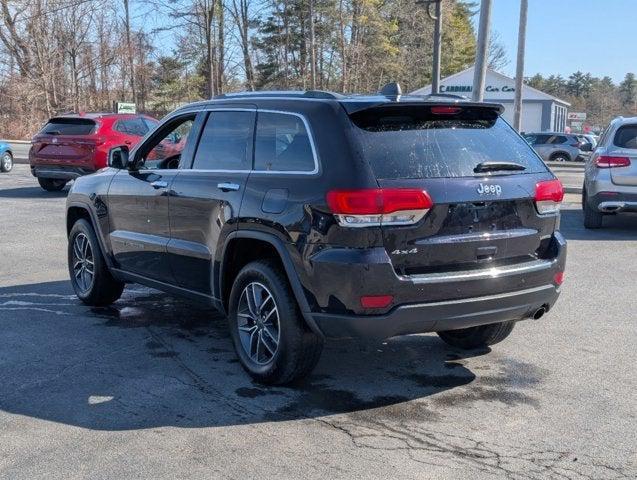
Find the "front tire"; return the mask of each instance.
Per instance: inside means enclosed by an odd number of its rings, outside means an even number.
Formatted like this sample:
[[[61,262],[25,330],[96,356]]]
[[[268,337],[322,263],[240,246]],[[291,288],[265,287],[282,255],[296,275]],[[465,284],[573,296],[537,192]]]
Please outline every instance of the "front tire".
[[[570,161],[570,157],[563,153],[556,153],[558,154],[554,154],[551,158],[551,161],[558,162],[563,162]]]
[[[53,179],[47,178],[42,178],[38,177],[38,182],[43,189],[47,191],[53,192],[60,191],[64,188],[67,182],[64,180]]]
[[[499,343],[507,337],[512,331],[516,321],[504,322],[484,325],[454,330],[436,332],[444,342],[454,347],[467,350],[471,349],[482,348]]]
[[[276,262],[269,260],[251,262],[241,270],[234,281],[229,301],[229,327],[236,352],[243,367],[255,381],[266,384],[286,384],[304,377],[312,371],[319,360],[323,345],[321,337],[309,329],[303,319],[286,277]]]
[[[124,288],[124,283],[117,280],[110,273],[104,259],[94,230],[90,223],[84,219],[79,219],[73,226],[69,235],[68,248],[68,265],[72,286],[79,299],[84,303],[91,306],[106,306],[120,298]]]
[[[9,152],[5,152],[0,159],[0,171],[4,173],[7,173],[11,171],[13,167],[13,158],[11,153]]]

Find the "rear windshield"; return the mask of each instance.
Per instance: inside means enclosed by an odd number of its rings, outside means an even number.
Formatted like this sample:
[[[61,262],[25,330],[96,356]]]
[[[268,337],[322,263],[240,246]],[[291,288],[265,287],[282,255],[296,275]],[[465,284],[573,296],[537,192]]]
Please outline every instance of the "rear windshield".
[[[615,146],[622,148],[637,149],[637,125],[627,125],[619,128],[615,135],[614,142]]]
[[[364,155],[370,163],[377,179],[408,178],[442,178],[484,176],[485,173],[476,174],[473,169],[481,162],[494,161],[513,162],[523,165],[525,170],[513,173],[538,173],[548,171],[526,141],[519,136],[511,127],[494,112],[483,108],[463,109],[462,113],[453,115],[432,115],[428,108],[418,107],[389,107],[366,110],[356,113],[351,116]],[[511,171],[498,171],[491,174],[511,174]]]
[[[94,120],[79,118],[58,118],[56,119],[51,119],[43,128],[40,133],[42,134],[59,135],[88,135],[94,132],[96,125]]]

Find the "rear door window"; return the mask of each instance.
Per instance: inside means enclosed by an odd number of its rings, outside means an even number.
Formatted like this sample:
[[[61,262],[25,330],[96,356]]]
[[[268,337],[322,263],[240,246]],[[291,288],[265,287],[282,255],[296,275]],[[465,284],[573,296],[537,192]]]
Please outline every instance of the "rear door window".
[[[614,139],[614,145],[621,148],[633,149],[637,149],[637,124],[635,125],[626,125],[619,128],[616,133]]]
[[[546,143],[553,144],[563,144],[567,142],[567,138],[565,136],[555,135],[550,137]]]
[[[460,114],[447,118],[442,115],[432,115],[428,108],[403,106],[370,109],[350,115],[355,126],[355,134],[360,144],[363,155],[369,161],[377,179],[410,178],[436,178],[475,177],[474,169],[478,163],[489,161],[505,161],[519,163],[525,167],[524,171],[515,173],[543,173],[547,169],[527,142],[494,112],[481,108],[471,110],[467,109]]]
[[[143,122],[141,118],[118,120],[115,125],[115,130],[125,134],[137,136],[144,136],[148,131],[147,125]]]
[[[253,138],[255,112],[237,111],[212,111],[208,117],[194,158],[193,169],[220,170],[243,171],[251,169],[251,146]]]
[[[302,118],[291,114],[259,112],[257,122],[255,148],[255,161],[254,170],[261,171],[298,172],[311,172],[315,170],[316,164],[309,134]]]
[[[88,135],[93,133],[96,126],[96,122],[90,119],[76,118],[59,118],[55,119],[50,119],[40,132],[41,134],[58,135]]]

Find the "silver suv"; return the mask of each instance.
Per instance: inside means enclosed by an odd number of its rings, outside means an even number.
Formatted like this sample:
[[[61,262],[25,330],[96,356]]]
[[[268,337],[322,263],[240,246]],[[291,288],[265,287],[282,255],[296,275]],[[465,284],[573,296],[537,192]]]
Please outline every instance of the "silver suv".
[[[591,150],[591,144],[586,141],[581,135],[550,132],[544,132],[540,133],[525,133],[524,137],[527,141],[542,158],[545,161],[571,161],[582,160],[586,152]]]
[[[628,118],[618,117],[612,121],[601,136],[598,146],[586,163],[582,201],[584,213],[584,224],[586,228],[601,228],[604,214],[616,214],[622,212],[637,212],[637,117]]]

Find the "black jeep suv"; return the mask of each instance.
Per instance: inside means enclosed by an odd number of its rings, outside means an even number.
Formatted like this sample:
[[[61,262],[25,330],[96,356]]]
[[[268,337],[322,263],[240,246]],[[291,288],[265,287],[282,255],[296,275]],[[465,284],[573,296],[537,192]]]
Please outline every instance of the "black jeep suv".
[[[445,342],[459,348],[483,347],[504,340],[518,320],[541,317],[557,300],[565,266],[566,244],[558,229],[562,186],[525,141],[500,116],[500,104],[472,103],[452,96],[344,95],[313,91],[309,92],[265,92],[228,95],[183,107],[170,114],[129,153],[124,146],[110,151],[108,168],[75,181],[67,201],[68,261],[73,286],[80,300],[90,305],[105,305],[118,300],[126,283],[135,282],[209,303],[227,314],[234,346],[244,368],[259,382],[286,383],[308,374],[318,361],[324,339],[364,336],[378,338],[435,331]]]

